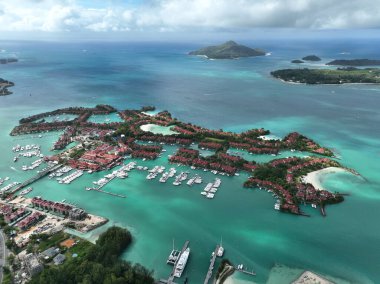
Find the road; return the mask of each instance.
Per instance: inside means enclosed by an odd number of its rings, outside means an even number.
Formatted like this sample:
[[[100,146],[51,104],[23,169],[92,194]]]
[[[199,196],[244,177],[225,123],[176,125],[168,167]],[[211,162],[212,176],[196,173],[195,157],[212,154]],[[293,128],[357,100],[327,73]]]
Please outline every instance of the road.
[[[7,253],[7,249],[5,245],[5,238],[1,229],[0,231],[0,283],[2,283],[3,277],[3,269],[2,269],[6,262]]]

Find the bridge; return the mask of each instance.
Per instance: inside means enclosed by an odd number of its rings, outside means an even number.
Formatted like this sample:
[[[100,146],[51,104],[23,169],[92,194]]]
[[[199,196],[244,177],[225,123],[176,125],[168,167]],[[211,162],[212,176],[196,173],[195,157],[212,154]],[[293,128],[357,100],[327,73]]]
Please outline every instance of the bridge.
[[[52,172],[53,172],[63,166],[59,164],[51,167],[42,172],[39,173],[35,176],[29,179],[21,184],[17,187],[10,191],[8,192],[11,194],[13,194],[27,186],[44,177]]]

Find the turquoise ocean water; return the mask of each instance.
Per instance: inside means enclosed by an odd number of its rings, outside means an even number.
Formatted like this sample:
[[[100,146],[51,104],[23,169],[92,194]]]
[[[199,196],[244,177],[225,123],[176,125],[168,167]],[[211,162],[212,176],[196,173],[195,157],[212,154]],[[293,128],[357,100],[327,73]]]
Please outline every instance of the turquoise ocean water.
[[[313,216],[308,218],[278,213],[273,208],[274,200],[270,194],[259,191],[243,189],[244,173],[239,177],[223,177],[223,183],[214,200],[207,200],[200,195],[201,186],[174,186],[146,180],[143,172],[133,171],[126,180],[115,180],[104,189],[127,195],[125,200],[83,189],[106,173],[87,174],[70,185],[62,185],[53,180],[45,179],[34,184],[30,196],[40,195],[53,200],[67,199],[91,212],[109,218],[112,223],[127,227],[133,232],[134,244],[124,254],[125,259],[141,263],[154,271],[157,278],[167,277],[171,268],[165,264],[174,237],[178,248],[188,238],[192,251],[186,273],[192,283],[202,283],[207,270],[210,254],[222,235],[227,258],[237,264],[243,263],[258,273],[254,279],[236,273],[235,278],[265,283],[268,279],[272,268],[278,263],[292,268],[307,269],[354,283],[378,283],[380,279],[380,228],[378,209],[380,198],[380,111],[380,87],[373,85],[311,86],[282,83],[270,77],[269,72],[275,69],[292,66],[288,61],[314,53],[322,57],[322,63],[304,65],[319,67],[329,60],[337,58],[379,58],[378,41],[370,40],[359,43],[354,41],[333,42],[320,40],[291,42],[273,41],[245,42],[272,52],[270,56],[236,60],[210,60],[187,56],[186,52],[208,43],[187,44],[127,43],[67,43],[0,41],[0,50],[16,54],[20,60],[17,64],[0,65],[0,77],[16,82],[13,95],[0,98],[0,177],[8,176],[15,181],[23,181],[36,172],[21,172],[21,166],[34,160],[25,158],[14,164],[11,149],[16,144],[39,143],[46,155],[59,133],[45,134],[42,138],[12,137],[8,135],[19,119],[28,115],[69,106],[93,106],[100,103],[111,104],[118,108],[138,108],[144,105],[154,105],[160,110],[168,110],[177,118],[211,128],[233,131],[241,131],[256,127],[264,127],[281,137],[292,131],[300,131],[324,145],[332,147],[341,158],[341,163],[358,171],[364,178],[360,178],[347,174],[335,174],[327,177],[323,183],[329,190],[336,190],[350,194],[342,204],[327,207],[328,216],[324,218],[313,208],[303,208]],[[157,164],[168,166],[166,156],[156,161],[138,163],[150,166]],[[212,174],[200,172],[206,181],[214,179]],[[259,156],[257,161],[266,161],[272,157]],[[169,146],[165,155],[172,153],[176,149]],[[102,118],[94,117],[94,121],[103,122]],[[112,122],[118,118],[108,117]]]

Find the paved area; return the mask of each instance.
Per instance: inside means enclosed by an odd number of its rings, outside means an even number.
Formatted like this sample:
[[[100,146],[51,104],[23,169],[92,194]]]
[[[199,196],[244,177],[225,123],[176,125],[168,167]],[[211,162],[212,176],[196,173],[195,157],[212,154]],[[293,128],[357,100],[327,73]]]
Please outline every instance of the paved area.
[[[0,283],[2,283],[3,277],[3,270],[2,268],[5,264],[6,259],[7,255],[7,250],[5,244],[5,238],[1,229],[0,232]]]

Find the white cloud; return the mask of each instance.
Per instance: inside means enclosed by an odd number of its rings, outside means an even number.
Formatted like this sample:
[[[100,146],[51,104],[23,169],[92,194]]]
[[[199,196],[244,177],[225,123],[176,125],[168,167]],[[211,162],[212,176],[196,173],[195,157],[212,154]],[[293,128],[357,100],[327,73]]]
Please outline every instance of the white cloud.
[[[90,7],[81,5],[75,0],[0,0],[0,30],[5,31],[110,31],[144,30],[170,31],[202,28],[215,29],[249,28],[270,27],[330,29],[343,28],[380,28],[380,0],[352,0],[344,2],[340,0],[203,0],[147,0],[142,4],[132,7],[123,5],[119,2],[118,6],[100,7]]]

